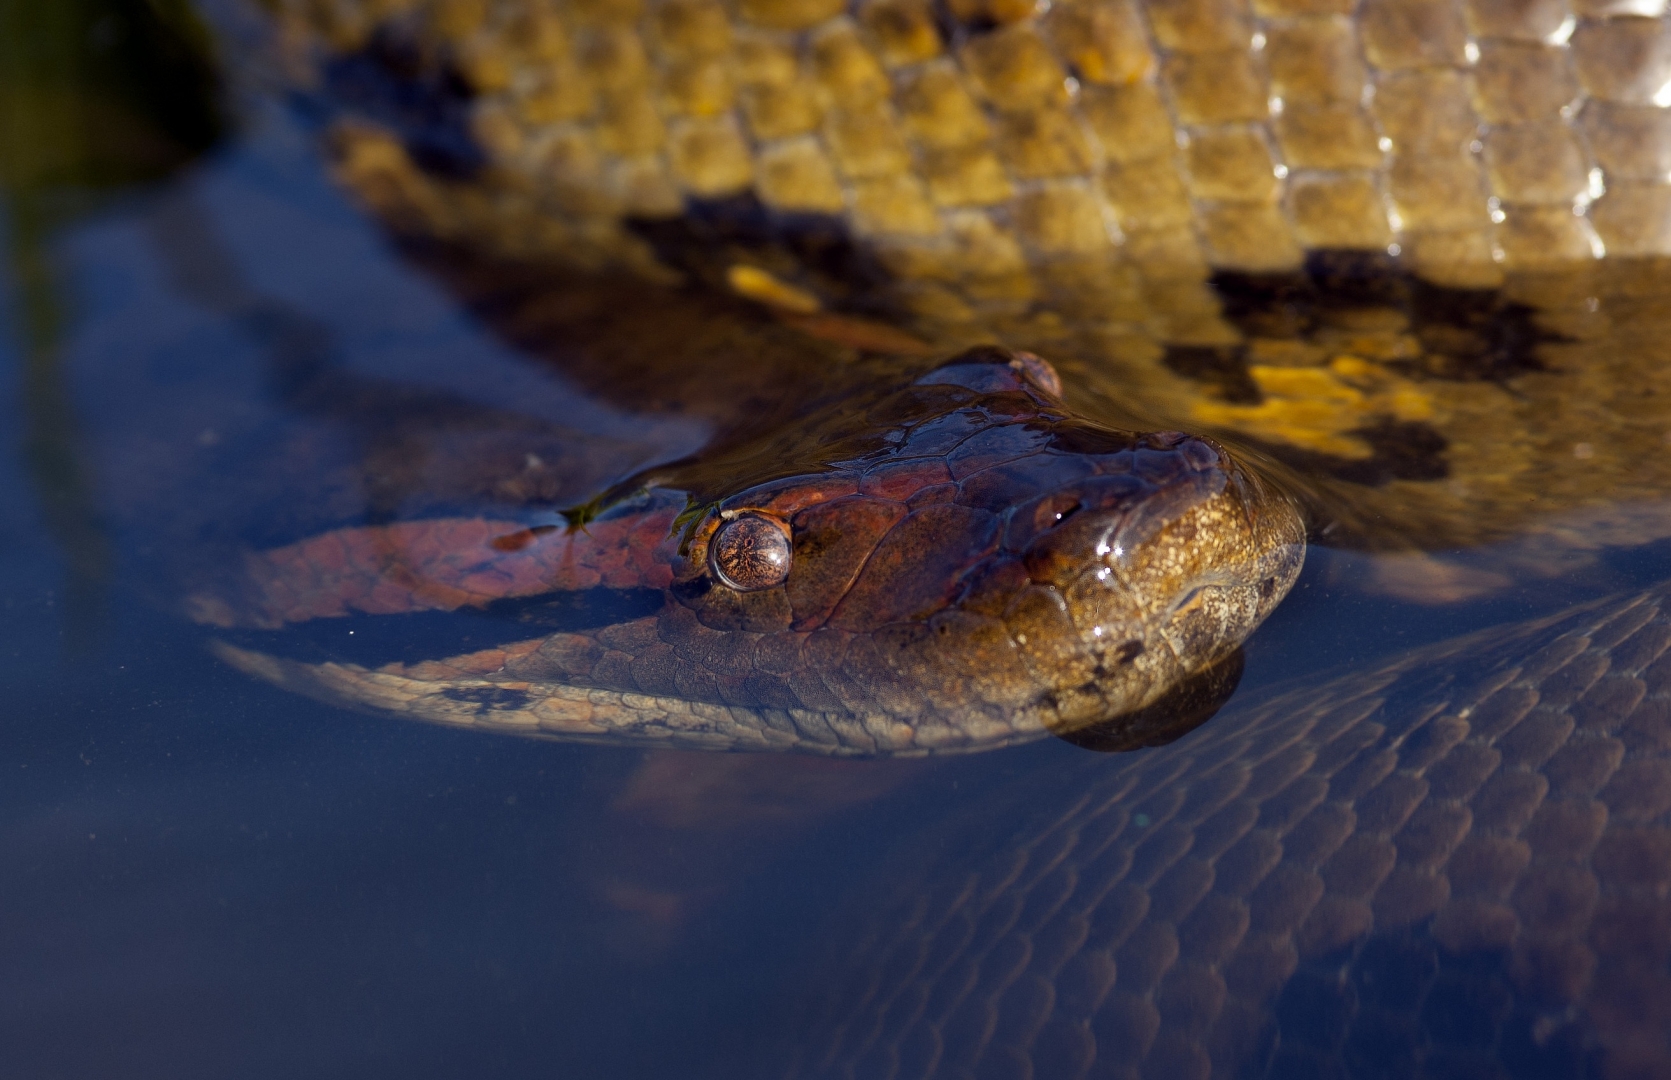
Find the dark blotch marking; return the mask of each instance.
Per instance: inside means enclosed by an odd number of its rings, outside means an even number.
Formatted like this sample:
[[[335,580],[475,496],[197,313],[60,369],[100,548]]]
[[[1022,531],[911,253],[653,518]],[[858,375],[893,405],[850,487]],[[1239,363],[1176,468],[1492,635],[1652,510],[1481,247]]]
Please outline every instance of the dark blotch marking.
[[[1221,271],[1211,277],[1211,283],[1221,302],[1224,316],[1248,334],[1261,337],[1292,338],[1306,336],[1315,328],[1317,319],[1318,291],[1302,273],[1274,274],[1255,274]]]
[[[329,60],[323,68],[324,88],[331,107],[367,117],[395,132],[418,167],[435,174],[462,179],[473,178],[486,163],[486,154],[473,137],[468,120],[474,91],[456,71],[447,66],[436,68],[427,64],[421,47],[408,32],[391,23],[376,28],[363,49]]]
[[[1225,401],[1233,404],[1254,405],[1263,400],[1260,390],[1248,371],[1245,346],[1185,346],[1173,345],[1166,348],[1162,362],[1177,374],[1212,387]]]
[[[968,19],[960,19],[952,10],[947,0],[935,0],[931,8],[933,19],[941,40],[954,48],[971,37],[983,35],[997,29],[1000,24],[985,13]]]
[[[1420,281],[1387,255],[1375,253],[1320,251],[1309,255],[1304,271],[1285,274],[1217,273],[1212,279],[1226,317],[1251,337],[1305,338],[1328,326],[1351,327],[1342,315],[1370,307],[1403,311],[1424,351],[1416,359],[1389,363],[1387,367],[1409,378],[1504,383],[1526,373],[1548,370],[1537,354],[1540,343],[1568,340],[1536,326],[1534,309],[1505,297],[1499,291],[1447,288]],[[1349,460],[1252,439],[1247,442],[1302,470],[1374,487],[1397,480],[1432,481],[1450,476],[1446,439],[1427,423],[1389,421],[1354,433],[1373,448],[1368,460]],[[1263,398],[1248,371],[1246,346],[1170,346],[1163,362],[1175,372],[1212,388],[1225,402],[1257,405]]]
[[[1368,459],[1348,459],[1317,453],[1288,445],[1244,438],[1242,442],[1306,473],[1329,476],[1367,486],[1381,486],[1395,479],[1425,481],[1444,479],[1451,474],[1447,455],[1449,441],[1427,423],[1390,421],[1372,427],[1357,429],[1352,433],[1369,444],[1373,452]]]
[[[636,217],[625,220],[628,228],[647,242],[662,262],[687,272],[712,287],[727,291],[726,272],[739,261],[755,265],[789,281],[810,285],[814,292],[843,308],[856,311],[872,310],[890,276],[878,261],[852,238],[843,219],[832,215],[773,212],[752,193],[718,199],[687,199],[681,216],[665,218]]]
[[[1333,249],[1311,251],[1305,259],[1304,274],[1307,282],[1331,307],[1399,306],[1405,302],[1409,291],[1416,279],[1401,269],[1398,260],[1382,251],[1365,251]]]
[[[1390,420],[1350,432],[1371,446],[1372,454],[1368,459],[1351,459],[1324,454],[1291,445],[1237,435],[1238,444],[1257,450],[1306,474],[1327,476],[1367,486],[1380,486],[1395,480],[1431,481],[1447,478],[1451,473],[1448,457],[1449,442],[1440,432],[1427,423]]]
[[[1413,330],[1423,345],[1423,354],[1416,368],[1430,377],[1453,380],[1503,382],[1525,373],[1548,370],[1547,366],[1535,353],[1540,342],[1569,340],[1536,327],[1532,307],[1505,299],[1497,291],[1450,289],[1416,281],[1412,287],[1411,312]]]
[[[1252,337],[1296,338],[1309,336],[1322,327],[1339,323],[1341,313],[1368,308],[1396,309],[1408,315],[1412,332],[1423,344],[1423,355],[1418,360],[1390,365],[1408,375],[1457,381],[1503,382],[1525,373],[1548,370],[1535,353],[1540,342],[1568,340],[1537,327],[1533,308],[1506,298],[1499,291],[1450,288],[1423,282],[1401,268],[1397,260],[1380,253],[1319,251],[1309,255],[1303,272],[1283,274],[1216,273],[1211,279],[1227,318]],[[1166,363],[1179,373],[1215,386],[1231,402],[1256,403],[1259,395],[1247,375],[1244,348],[1175,347],[1168,350]]]
[[[481,707],[481,711],[508,710],[518,710],[526,708],[531,703],[531,696],[527,691],[508,688],[487,686],[489,687],[454,687],[443,690],[439,696],[450,700],[475,704]]]

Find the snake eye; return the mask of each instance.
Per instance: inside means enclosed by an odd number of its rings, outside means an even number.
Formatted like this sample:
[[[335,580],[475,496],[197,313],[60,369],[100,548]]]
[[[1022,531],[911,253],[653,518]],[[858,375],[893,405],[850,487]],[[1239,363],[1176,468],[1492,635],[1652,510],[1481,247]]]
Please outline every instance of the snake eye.
[[[757,512],[744,512],[723,523],[709,543],[709,561],[713,572],[724,584],[739,591],[755,591],[774,587],[786,581],[790,570],[792,551],[787,527],[780,519]]]

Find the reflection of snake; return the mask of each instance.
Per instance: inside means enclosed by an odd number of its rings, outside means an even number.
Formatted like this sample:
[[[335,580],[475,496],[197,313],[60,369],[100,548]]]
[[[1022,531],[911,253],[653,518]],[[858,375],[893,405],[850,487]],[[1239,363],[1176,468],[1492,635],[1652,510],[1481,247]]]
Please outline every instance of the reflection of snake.
[[[855,897],[865,933],[840,937],[840,950],[812,983],[824,997],[812,1020],[797,1027],[801,1076],[875,1080],[963,1076],[1110,1077],[1664,1077],[1671,1071],[1671,620],[1665,588],[1568,618],[1437,647],[1336,681],[1233,708],[1170,746],[1034,778],[911,847]]]

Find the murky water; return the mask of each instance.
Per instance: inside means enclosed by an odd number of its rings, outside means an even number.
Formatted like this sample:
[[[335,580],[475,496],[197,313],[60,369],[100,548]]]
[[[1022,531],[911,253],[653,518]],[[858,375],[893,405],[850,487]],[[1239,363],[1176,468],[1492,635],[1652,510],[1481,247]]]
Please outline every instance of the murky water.
[[[300,536],[310,523],[422,511],[411,484],[389,498],[318,479],[389,432],[297,400],[286,378],[319,363],[418,404],[443,400],[552,425],[649,460],[673,458],[702,444],[699,420],[644,420],[508,343],[405,257],[330,182],[305,113],[270,100],[245,103],[222,137],[188,116],[179,136],[6,174],[7,287],[0,295],[0,509],[0,772],[0,1073],[10,1076],[752,1076],[777,1060],[796,991],[819,982],[839,897],[925,821],[958,820],[1015,778],[1077,768],[1086,754],[1056,741],[948,762],[832,762],[602,749],[491,737],[341,711],[251,680],[211,658],[204,632],[175,613],[182,572],[239,544]],[[1373,557],[1319,548],[1290,598],[1248,647],[1243,694],[1662,579],[1667,553],[1650,545],[1553,580],[1533,577],[1471,602],[1440,606],[1400,602],[1371,589]],[[87,2],[15,39],[138,57],[130,8]],[[72,79],[49,89],[179,120],[190,100]],[[25,63],[7,86],[14,115],[47,115]]]

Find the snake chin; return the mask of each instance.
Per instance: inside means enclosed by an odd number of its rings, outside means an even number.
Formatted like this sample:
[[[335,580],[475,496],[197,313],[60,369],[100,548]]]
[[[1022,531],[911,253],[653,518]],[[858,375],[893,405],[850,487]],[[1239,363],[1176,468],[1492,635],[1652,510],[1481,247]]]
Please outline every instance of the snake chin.
[[[1101,753],[1125,752],[1159,746],[1173,742],[1206,723],[1228,702],[1238,686],[1244,669],[1244,652],[1238,648],[1222,659],[1178,683],[1149,705],[1104,721],[1053,732],[1062,740],[1080,748]]]

